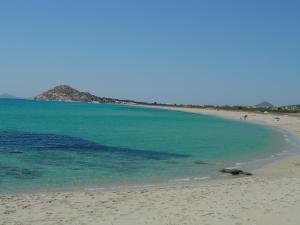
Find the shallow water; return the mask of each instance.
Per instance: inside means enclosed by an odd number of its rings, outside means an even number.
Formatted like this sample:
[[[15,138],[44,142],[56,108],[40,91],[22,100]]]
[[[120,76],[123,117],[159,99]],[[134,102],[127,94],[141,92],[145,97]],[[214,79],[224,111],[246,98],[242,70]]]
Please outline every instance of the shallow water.
[[[0,100],[0,192],[13,192],[22,191],[67,189],[76,187],[85,188],[151,183],[171,180],[175,181],[189,178],[198,179],[217,176],[218,169],[242,161],[248,161],[270,156],[290,147],[284,140],[283,134],[262,126],[221,119],[213,117],[172,111],[115,105],[49,102],[39,102],[20,100]]]

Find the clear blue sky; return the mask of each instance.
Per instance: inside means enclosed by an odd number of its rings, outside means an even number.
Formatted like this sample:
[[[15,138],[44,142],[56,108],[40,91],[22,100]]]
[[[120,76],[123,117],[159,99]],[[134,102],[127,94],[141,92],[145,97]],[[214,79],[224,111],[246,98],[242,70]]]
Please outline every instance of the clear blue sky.
[[[127,0],[114,1],[78,0],[2,0],[0,4],[0,93],[7,92],[15,95],[29,97],[58,84],[69,84],[81,90],[90,91],[96,95],[150,101],[204,104],[255,104],[263,100],[271,101],[275,104],[287,104],[300,103],[300,1],[278,0],[213,0],[201,1]]]

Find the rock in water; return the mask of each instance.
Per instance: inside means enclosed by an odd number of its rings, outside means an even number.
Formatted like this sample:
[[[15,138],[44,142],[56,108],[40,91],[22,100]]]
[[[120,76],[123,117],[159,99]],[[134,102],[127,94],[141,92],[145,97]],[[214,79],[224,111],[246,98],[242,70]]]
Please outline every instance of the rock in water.
[[[207,162],[199,160],[194,161],[194,165],[195,164],[203,165],[208,164]]]
[[[251,176],[252,174],[248,172],[246,172],[242,170],[233,168],[234,169],[228,168],[226,168],[219,171],[223,173],[228,173],[234,175],[242,175]]]

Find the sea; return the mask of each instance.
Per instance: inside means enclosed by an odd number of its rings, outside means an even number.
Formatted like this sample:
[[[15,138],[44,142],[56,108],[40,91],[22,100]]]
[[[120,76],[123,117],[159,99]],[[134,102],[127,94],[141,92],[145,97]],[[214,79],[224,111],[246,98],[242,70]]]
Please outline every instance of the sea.
[[[221,177],[219,170],[225,167],[232,167],[251,164],[262,159],[268,159],[291,148],[291,144],[286,141],[286,133],[264,126],[238,121],[227,120],[205,115],[124,105],[52,102],[40,102],[28,100],[9,100],[1,99],[0,104],[0,193],[36,192],[74,190],[96,190],[162,183],[211,179]]]

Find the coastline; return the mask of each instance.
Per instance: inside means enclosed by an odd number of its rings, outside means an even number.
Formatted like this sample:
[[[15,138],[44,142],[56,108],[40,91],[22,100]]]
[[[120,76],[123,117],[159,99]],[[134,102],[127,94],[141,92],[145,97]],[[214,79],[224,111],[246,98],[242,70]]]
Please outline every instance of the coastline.
[[[259,171],[263,170],[264,167],[270,164],[275,165],[276,163],[280,163],[280,161],[290,157],[293,158],[297,158],[300,154],[300,114],[292,115],[288,114],[284,114],[278,115],[270,113],[262,113],[239,111],[231,111],[211,109],[182,107],[160,106],[138,105],[133,105],[137,107],[153,108],[155,109],[170,110],[189,113],[212,116],[224,119],[232,120],[266,126],[272,129],[280,130],[279,131],[284,133],[288,141],[295,147],[292,152],[289,152],[289,154],[283,155],[279,158],[277,158],[266,164],[261,165],[261,167],[257,170]],[[242,117],[247,114],[247,119],[243,121]],[[279,120],[273,119],[277,117],[281,118]]]
[[[30,194],[21,194],[13,196],[0,196],[0,224],[20,224],[24,225],[45,224],[94,224],[135,225],[150,224],[154,225],[211,224],[239,225],[243,224],[270,225],[277,224],[298,225],[300,221],[300,164],[300,155],[295,155],[283,158],[266,165],[254,171],[254,177],[245,177],[195,182],[182,182],[151,186],[141,187],[134,189],[126,189],[103,192],[86,192],[82,191]],[[203,114],[229,119],[240,120],[241,115],[248,115],[247,121],[264,125],[282,128],[293,134],[296,138],[300,139],[300,117],[282,115],[280,121],[273,120],[274,114],[265,114],[204,109],[145,106],[148,107]]]

